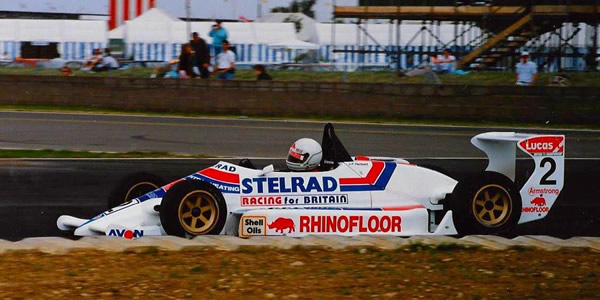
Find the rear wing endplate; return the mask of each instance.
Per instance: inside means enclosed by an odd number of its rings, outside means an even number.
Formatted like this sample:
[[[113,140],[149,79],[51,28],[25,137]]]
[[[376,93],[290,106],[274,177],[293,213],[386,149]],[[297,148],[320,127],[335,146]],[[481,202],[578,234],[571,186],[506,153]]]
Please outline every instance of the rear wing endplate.
[[[472,144],[488,155],[489,162],[486,170],[503,174],[514,182],[515,178],[516,158],[516,148],[518,148],[533,158],[535,165],[534,171],[520,190],[522,205],[521,217],[519,223],[531,221],[545,217],[554,203],[564,185],[565,135],[542,135],[507,132],[488,132],[476,136],[471,139]]]

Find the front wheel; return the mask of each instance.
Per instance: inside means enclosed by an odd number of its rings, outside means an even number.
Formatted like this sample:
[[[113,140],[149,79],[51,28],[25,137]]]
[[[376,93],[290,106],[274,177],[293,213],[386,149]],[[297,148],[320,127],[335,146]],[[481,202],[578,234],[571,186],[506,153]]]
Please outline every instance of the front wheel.
[[[453,220],[459,234],[463,235],[470,234],[494,234],[499,235],[508,233],[515,227],[520,217],[522,204],[521,199],[516,186],[510,179],[500,173],[492,172],[484,172],[480,176],[458,183],[453,192],[446,209],[453,211]]]
[[[193,180],[185,180],[176,184],[169,189],[163,198],[160,207],[160,218],[163,228],[167,234],[185,237],[189,237],[208,234],[219,234],[222,230],[224,226],[227,214],[227,208],[223,197],[218,189],[206,182]]]
[[[160,177],[156,175],[144,172],[137,173],[131,174],[122,179],[112,190],[109,195],[107,203],[109,209],[115,207],[159,188],[165,184],[164,180]]]

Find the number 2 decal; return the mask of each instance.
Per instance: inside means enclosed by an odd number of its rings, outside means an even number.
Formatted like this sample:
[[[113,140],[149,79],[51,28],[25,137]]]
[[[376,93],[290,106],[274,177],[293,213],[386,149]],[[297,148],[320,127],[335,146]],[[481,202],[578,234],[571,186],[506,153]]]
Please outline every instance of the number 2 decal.
[[[556,180],[548,180],[549,177],[553,175],[556,170],[556,164],[555,160],[549,157],[548,157],[541,159],[540,166],[542,168],[544,168],[547,163],[550,163],[550,168],[542,177],[540,181],[540,185],[554,185],[557,183]]]

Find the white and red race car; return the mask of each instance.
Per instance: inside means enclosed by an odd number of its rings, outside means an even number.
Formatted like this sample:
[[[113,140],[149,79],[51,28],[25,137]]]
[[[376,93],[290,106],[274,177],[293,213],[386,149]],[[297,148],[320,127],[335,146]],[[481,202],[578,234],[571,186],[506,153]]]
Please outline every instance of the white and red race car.
[[[472,143],[487,154],[489,161],[487,169],[471,179],[459,182],[437,171],[411,164],[403,159],[359,156],[351,157],[336,136],[332,124],[326,124],[323,139],[323,158],[319,172],[275,171],[272,165],[256,170],[248,160],[238,165],[221,161],[213,166],[153,190],[102,213],[92,219],[82,219],[64,215],[56,221],[61,230],[73,230],[77,236],[102,235],[136,238],[149,235],[173,235],[189,237],[207,234],[225,234],[243,237],[273,235],[297,236],[334,234],[348,236],[367,234],[407,236],[413,235],[502,234],[511,230],[515,225],[543,218],[547,215],[563,187],[564,175],[565,137],[561,135],[541,135],[493,132],[483,133],[472,138]],[[521,188],[514,184],[517,147],[534,159],[535,169]],[[153,184],[151,178],[128,183],[127,195],[140,186]]]

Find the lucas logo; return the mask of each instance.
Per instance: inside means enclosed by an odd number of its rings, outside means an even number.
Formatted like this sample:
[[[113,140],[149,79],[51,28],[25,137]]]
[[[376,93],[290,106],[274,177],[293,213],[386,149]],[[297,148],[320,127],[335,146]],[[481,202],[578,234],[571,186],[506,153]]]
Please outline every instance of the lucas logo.
[[[561,145],[563,141],[563,136],[538,136],[540,137],[535,137],[525,140],[520,143],[520,146],[528,152],[531,153],[561,153],[564,151]]]

